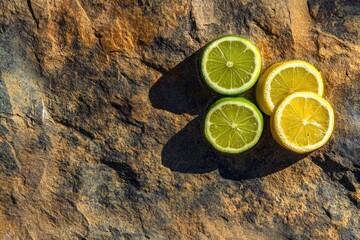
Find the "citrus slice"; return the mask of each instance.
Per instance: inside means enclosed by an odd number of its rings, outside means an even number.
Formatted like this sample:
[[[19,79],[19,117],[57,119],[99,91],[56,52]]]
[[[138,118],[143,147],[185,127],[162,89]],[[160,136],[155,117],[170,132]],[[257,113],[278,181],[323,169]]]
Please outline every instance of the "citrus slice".
[[[309,92],[297,92],[288,96],[280,103],[271,117],[270,120],[271,131],[274,138],[279,144],[288,149],[297,153],[307,153],[319,148],[325,144],[329,139],[334,129],[334,113],[330,104],[324,99],[317,94]]]
[[[204,130],[204,134],[208,142],[216,149],[221,152],[235,154],[243,152],[253,147],[259,140],[263,130],[263,117],[259,109],[252,103],[244,98],[238,97],[236,98],[223,98],[215,102],[209,109],[205,118]]]
[[[294,92],[314,92],[321,96],[323,95],[323,81],[320,73],[312,64],[298,60],[294,60],[275,64],[274,64],[263,73],[258,82],[256,88],[256,100],[261,110],[265,113],[269,115],[273,114],[274,109],[285,97]]]
[[[253,43],[246,39],[238,36],[224,36],[212,42],[205,47],[199,59],[200,73],[206,85],[218,93],[225,95],[236,95],[246,91],[252,87],[258,79],[261,69],[261,56],[259,50]]]

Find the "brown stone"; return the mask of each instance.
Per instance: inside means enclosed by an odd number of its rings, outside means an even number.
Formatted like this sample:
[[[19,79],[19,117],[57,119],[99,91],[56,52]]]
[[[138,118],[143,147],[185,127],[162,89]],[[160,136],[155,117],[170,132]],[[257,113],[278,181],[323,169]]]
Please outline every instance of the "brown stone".
[[[286,1],[256,0],[226,1],[180,0],[176,1],[144,0],[89,1],[7,0],[0,3],[0,239],[345,239],[360,239],[359,215],[360,169],[359,147],[360,135],[360,46],[360,4],[355,0],[290,0]],[[238,34],[251,39],[261,51],[265,68],[278,61],[301,59],[314,64],[322,73],[325,83],[325,98],[331,102],[336,112],[336,123],[334,135],[326,146],[308,155],[298,155],[288,152],[277,145],[266,127],[261,143],[250,152],[236,157],[223,156],[213,151],[204,140],[201,132],[203,117],[209,104],[218,97],[202,84],[197,74],[196,63],[199,52],[210,40],[225,34]],[[245,95],[253,100],[253,89]]]

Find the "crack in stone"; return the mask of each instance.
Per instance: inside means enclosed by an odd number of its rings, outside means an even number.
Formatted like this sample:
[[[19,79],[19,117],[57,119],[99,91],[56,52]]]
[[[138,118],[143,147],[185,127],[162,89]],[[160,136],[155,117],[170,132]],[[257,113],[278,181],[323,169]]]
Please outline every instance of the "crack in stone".
[[[192,0],[189,0],[189,4],[190,8],[189,13],[189,17],[190,29],[189,36],[196,42],[200,44],[201,42],[197,32],[199,28],[195,18],[194,15],[193,11]]]
[[[27,0],[27,4],[31,15],[36,24],[37,28],[39,28],[39,21],[36,17],[32,6],[31,0]]]
[[[73,129],[81,134],[86,137],[91,138],[89,139],[94,140],[95,138],[95,137],[94,133],[88,131],[81,127],[77,126],[75,126],[66,120],[63,120],[53,119],[55,122],[68,128],[69,128]]]
[[[168,71],[166,69],[159,65],[156,65],[150,62],[146,61],[142,59],[141,58],[141,62],[147,66],[148,67],[162,74],[164,74]]]

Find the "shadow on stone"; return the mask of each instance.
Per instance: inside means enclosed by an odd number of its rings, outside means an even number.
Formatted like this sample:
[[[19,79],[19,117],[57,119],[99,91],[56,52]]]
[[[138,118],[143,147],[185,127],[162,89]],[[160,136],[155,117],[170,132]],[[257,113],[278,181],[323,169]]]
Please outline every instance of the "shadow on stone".
[[[186,113],[193,114],[198,114],[204,108],[214,95],[206,87],[202,85],[197,72],[197,60],[200,50],[198,50],[161,77],[150,90],[149,95],[150,100],[153,106],[158,109],[163,109],[178,114]]]
[[[265,127],[262,138],[256,147],[243,155],[225,158],[218,162],[219,173],[225,178],[235,180],[240,180],[258,178],[280,171],[295,163],[305,157],[307,155],[300,155],[289,151],[283,148],[279,145],[276,142],[272,137],[269,127],[269,118],[265,116],[264,123]]]
[[[164,146],[162,152],[162,164],[173,171],[185,173],[206,173],[218,169],[221,176],[228,179],[237,180],[252,179],[268,175],[281,170],[293,164],[306,156],[295,154],[280,147],[272,137],[269,128],[269,119],[265,116],[265,127],[262,139],[259,144],[255,148],[248,152],[240,155],[232,156],[225,156],[213,150],[207,143],[202,134],[202,122],[204,117],[204,113],[209,104],[215,100],[216,95],[211,93],[201,82],[196,67],[196,62],[200,49],[160,78],[150,90],[149,97],[153,107],[166,110],[178,114],[186,113],[193,114],[198,114],[199,116],[186,125],[186,127],[172,137]]]
[[[226,156],[216,152],[207,144],[201,132],[202,126],[202,116],[193,120],[183,129],[172,137],[165,145],[162,152],[162,164],[174,171],[185,173],[205,173],[218,169],[221,176],[228,179],[237,180],[242,180],[262,177],[279,171],[288,167],[306,156],[293,153],[283,148],[274,141],[268,128],[264,129],[264,133],[261,142],[253,149],[246,153],[232,156]],[[268,126],[268,118],[264,124]]]
[[[179,132],[174,135],[165,145],[162,151],[162,164],[167,167],[174,171],[185,173],[204,173],[214,171],[217,167],[217,154],[212,151],[207,144],[203,138],[201,131],[201,117],[198,117],[189,123]]]

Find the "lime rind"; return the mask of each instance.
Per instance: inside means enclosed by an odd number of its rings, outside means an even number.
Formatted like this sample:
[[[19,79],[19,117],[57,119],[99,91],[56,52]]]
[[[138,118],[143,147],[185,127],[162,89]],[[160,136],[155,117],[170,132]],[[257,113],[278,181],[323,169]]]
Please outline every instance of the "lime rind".
[[[255,45],[255,44],[248,40],[242,37],[234,35],[227,35],[229,36],[224,36],[213,41],[206,46],[203,50],[200,56],[199,61],[199,66],[200,74],[203,80],[207,86],[219,94],[232,96],[241,94],[251,88],[256,82],[260,74],[262,64],[261,55],[259,49]],[[225,88],[212,81],[206,69],[206,65],[208,57],[211,51],[222,43],[227,41],[232,42],[240,42],[248,49],[254,54],[254,68],[248,81],[243,83],[240,87]]]
[[[242,153],[253,148],[257,144],[261,137],[263,130],[264,125],[263,121],[263,117],[260,111],[255,104],[244,98],[238,97],[234,98],[230,97],[226,97],[217,101],[211,105],[205,118],[204,125],[204,134],[206,139],[211,145],[213,147],[218,151],[224,153],[233,154],[237,154]],[[210,119],[212,115],[215,111],[219,109],[223,106],[228,105],[234,105],[244,107],[248,109],[252,112],[255,119],[257,123],[257,127],[255,137],[249,142],[240,148],[223,147],[218,144],[212,136],[210,131],[210,127],[211,123]]]

